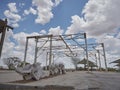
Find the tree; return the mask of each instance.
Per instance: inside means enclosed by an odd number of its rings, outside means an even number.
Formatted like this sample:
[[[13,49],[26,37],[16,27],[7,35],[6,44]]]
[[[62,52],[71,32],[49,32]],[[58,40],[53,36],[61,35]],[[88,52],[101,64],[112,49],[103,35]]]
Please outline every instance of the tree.
[[[10,57],[8,58],[4,58],[3,61],[5,65],[7,65],[10,70],[16,69],[14,68],[21,64],[21,60],[17,57]]]

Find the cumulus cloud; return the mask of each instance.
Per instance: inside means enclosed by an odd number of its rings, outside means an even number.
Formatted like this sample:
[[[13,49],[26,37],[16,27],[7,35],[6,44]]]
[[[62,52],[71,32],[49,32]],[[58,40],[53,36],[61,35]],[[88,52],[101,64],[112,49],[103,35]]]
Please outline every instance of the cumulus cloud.
[[[120,46],[119,41],[120,43],[120,39],[117,38],[111,35],[103,35],[95,40],[97,41],[95,42],[103,42],[105,44],[105,48],[108,54],[109,53],[111,55],[118,55],[119,57],[120,50],[119,52],[120,47],[118,46]]]
[[[36,32],[30,33],[30,34],[23,32],[17,33],[15,34],[11,31],[7,32],[4,45],[2,54],[2,58],[5,58],[13,56],[19,57],[21,60],[24,60],[24,54],[26,42],[26,37],[29,36],[42,35],[46,33],[47,34],[45,30],[41,30],[40,32],[41,32],[40,34]],[[27,53],[27,62],[32,63],[34,62],[35,46],[35,39],[32,39],[28,41],[29,43]],[[38,56],[40,53],[40,56],[36,59],[40,62],[42,62],[42,64],[45,64],[46,56],[46,51],[42,51],[38,52]],[[62,34],[63,32],[63,31],[59,26],[55,28],[50,28],[51,35],[52,34],[56,34],[54,35],[58,34]],[[53,42],[54,45],[61,45],[61,43],[63,44],[63,42],[58,42],[56,43],[57,42]],[[43,42],[41,42],[37,45],[39,45],[39,47],[45,43]],[[46,46],[49,46],[49,43],[47,43]]]
[[[82,31],[84,30],[82,30],[85,25],[85,23],[83,19],[84,18],[81,18],[77,15],[75,15],[71,17],[72,19],[71,23],[72,23],[67,29],[66,34],[74,34]]]
[[[37,13],[38,11],[37,16],[37,17],[35,21],[37,23],[43,24],[43,25],[49,22],[51,18],[53,18],[52,8],[53,6],[53,2],[50,0],[33,0],[32,2],[33,6],[36,6],[37,8]]]
[[[64,30],[61,29],[60,26],[55,27],[57,28],[51,28],[49,29],[49,33],[48,34],[58,35],[62,35],[64,31]]]
[[[16,3],[9,3],[8,6],[11,12],[13,12],[17,13],[18,11],[16,7]]]
[[[5,58],[14,56],[18,57],[23,60],[24,58],[24,54],[26,42],[26,37],[29,36],[39,35],[39,33],[34,32],[29,34],[27,33],[22,32],[14,34],[13,33],[11,30],[7,32],[6,31],[6,35],[3,47],[2,56],[2,58]],[[34,58],[34,53],[35,49],[34,51],[35,44],[35,40],[29,40],[29,44],[28,48],[27,59],[28,62],[32,63]]]
[[[35,18],[35,23],[41,24],[44,25],[49,22],[50,22],[50,21],[54,16],[52,12],[52,9],[57,6],[63,1],[61,0],[32,0],[32,7],[31,7],[28,9],[24,10],[24,14],[22,15],[27,15],[32,14],[37,16],[36,20]]]
[[[42,30],[41,29],[40,34],[47,34],[46,30]]]
[[[55,0],[54,5],[54,6],[58,6],[63,0]]]
[[[7,57],[11,55],[13,51],[12,51],[15,45],[13,42],[11,42],[10,38],[13,37],[13,32],[12,31],[8,31],[7,33],[6,31],[6,34],[3,47],[2,52],[2,58],[5,57]],[[7,47],[7,48],[6,49],[6,47]]]
[[[26,42],[26,37],[29,36],[39,35],[39,33],[34,32],[30,34],[22,32],[16,34],[15,33],[13,37],[16,42],[16,47],[15,45],[13,52],[14,50],[14,55],[20,57],[23,61],[25,48]],[[35,49],[34,51],[35,44],[35,40],[29,40],[29,43],[27,56],[28,62],[32,62],[34,58],[34,53]],[[28,58],[29,56],[29,60]]]
[[[29,10],[24,10],[24,14],[27,15],[31,14],[30,13],[34,15],[38,14],[37,13],[37,11],[33,8],[31,6]]]
[[[105,45],[105,48],[107,56],[107,61],[108,59],[108,58],[113,60],[113,56],[114,57],[119,57],[120,49],[120,38],[119,40],[120,34],[118,33],[120,26],[120,17],[119,19],[120,11],[118,10],[120,7],[120,1],[118,0],[89,0],[84,7],[82,11],[82,15],[83,17],[78,16],[80,15],[75,15],[70,18],[72,18],[71,23],[71,24],[67,29],[66,34],[82,32],[86,32],[88,37],[91,37],[96,38],[96,42],[101,43],[102,41]],[[112,58],[110,58],[111,56]]]
[[[19,27],[19,24],[18,23],[21,19],[21,17],[18,13],[18,11],[16,7],[16,3],[9,3],[8,6],[9,10],[5,10],[4,13],[4,14],[7,18],[8,19],[8,23],[14,27]]]
[[[111,0],[89,0],[87,4],[85,6],[82,12],[82,13],[84,16],[85,17],[80,17],[77,15],[72,16],[72,22],[70,23],[73,23],[69,26],[67,31],[65,32],[68,33],[74,33],[79,32],[84,30],[86,32],[90,35],[92,36],[96,36],[101,35],[105,33],[113,33],[119,28],[120,24],[120,17],[119,19],[120,11],[119,13],[118,8],[120,8],[120,1],[116,0],[115,1]]]
[[[31,10],[27,11],[29,10],[25,10],[24,13],[26,13],[28,16],[29,13],[34,11],[33,15],[34,14],[35,15],[36,13],[37,16],[36,20],[35,18],[35,23],[38,23],[43,25],[49,22],[50,22],[50,21],[53,17],[54,16],[52,12],[53,7],[55,7],[59,5],[61,1],[62,3],[62,0],[55,0],[53,3],[53,0],[32,0],[32,6],[37,7],[35,9],[31,8],[34,10],[29,11]],[[36,12],[35,11],[36,9]]]

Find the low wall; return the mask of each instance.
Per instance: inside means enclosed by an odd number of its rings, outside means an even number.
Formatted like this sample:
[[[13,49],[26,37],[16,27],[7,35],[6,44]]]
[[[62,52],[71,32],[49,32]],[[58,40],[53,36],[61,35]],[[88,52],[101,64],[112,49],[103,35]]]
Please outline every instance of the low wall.
[[[74,90],[74,88],[70,86],[62,86],[50,85],[42,87],[40,86],[28,86],[18,85],[4,84],[0,84],[0,90]]]

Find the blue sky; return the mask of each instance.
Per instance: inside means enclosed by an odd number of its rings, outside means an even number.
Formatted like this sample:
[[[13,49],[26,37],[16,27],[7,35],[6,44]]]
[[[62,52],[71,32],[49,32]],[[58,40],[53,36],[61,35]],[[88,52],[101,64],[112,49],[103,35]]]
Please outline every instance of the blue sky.
[[[44,25],[40,24],[36,24],[35,21],[35,17],[36,19],[37,15],[30,14],[26,16],[23,16],[24,11],[25,9],[29,9],[32,5],[32,0],[5,0],[1,0],[0,7],[0,12],[3,12],[0,14],[1,18],[8,18],[4,15],[4,11],[10,8],[8,8],[8,3],[16,3],[16,8],[18,9],[18,13],[22,18],[24,20],[21,20],[18,22],[19,26],[20,27],[14,28],[14,33],[23,32],[31,33],[32,32],[40,32],[40,30],[45,29],[47,32],[52,26],[53,28],[59,26],[63,29],[66,30],[67,28],[71,23],[71,16],[76,15],[77,15],[81,16],[81,12],[84,6],[88,0],[64,0],[57,6],[52,9],[52,13],[54,14],[53,18],[49,22]],[[20,4],[25,4],[21,7],[20,8]]]
[[[25,41],[26,36],[34,35],[47,34],[51,34],[55,35],[62,34],[73,34],[81,32],[85,32],[87,33],[88,43],[104,43],[105,45],[107,59],[108,61],[106,62],[110,62],[114,59],[112,58],[116,59],[120,57],[119,55],[120,51],[120,17],[119,19],[120,13],[119,9],[120,7],[120,1],[118,0],[0,0],[0,19],[4,19],[7,18],[8,20],[8,24],[15,28],[13,29],[15,30],[7,32],[3,51],[3,57],[8,57],[14,55],[19,56],[17,57],[23,58],[24,55]],[[31,53],[30,52],[29,57],[33,58]],[[32,46],[32,44],[34,42],[30,42]],[[31,48],[31,52],[33,51]]]

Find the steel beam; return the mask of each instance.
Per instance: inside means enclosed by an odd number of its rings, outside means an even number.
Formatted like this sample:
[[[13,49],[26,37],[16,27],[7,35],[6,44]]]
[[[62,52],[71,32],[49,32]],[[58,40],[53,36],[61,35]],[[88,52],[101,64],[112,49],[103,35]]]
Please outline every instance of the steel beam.
[[[105,48],[104,47],[104,43],[102,43],[103,50],[104,56],[105,65],[106,71],[108,71],[106,59]]]
[[[88,55],[88,51],[87,38],[86,33],[84,33],[85,40],[85,44],[86,50],[85,48],[86,53],[87,65],[88,68],[87,69],[89,73],[89,66]]]
[[[28,43],[28,38],[26,38],[26,44],[25,49],[24,60],[24,65],[22,66],[25,66],[27,53]]]
[[[97,50],[99,63],[99,69],[101,72],[101,63],[100,52],[101,51]]]

